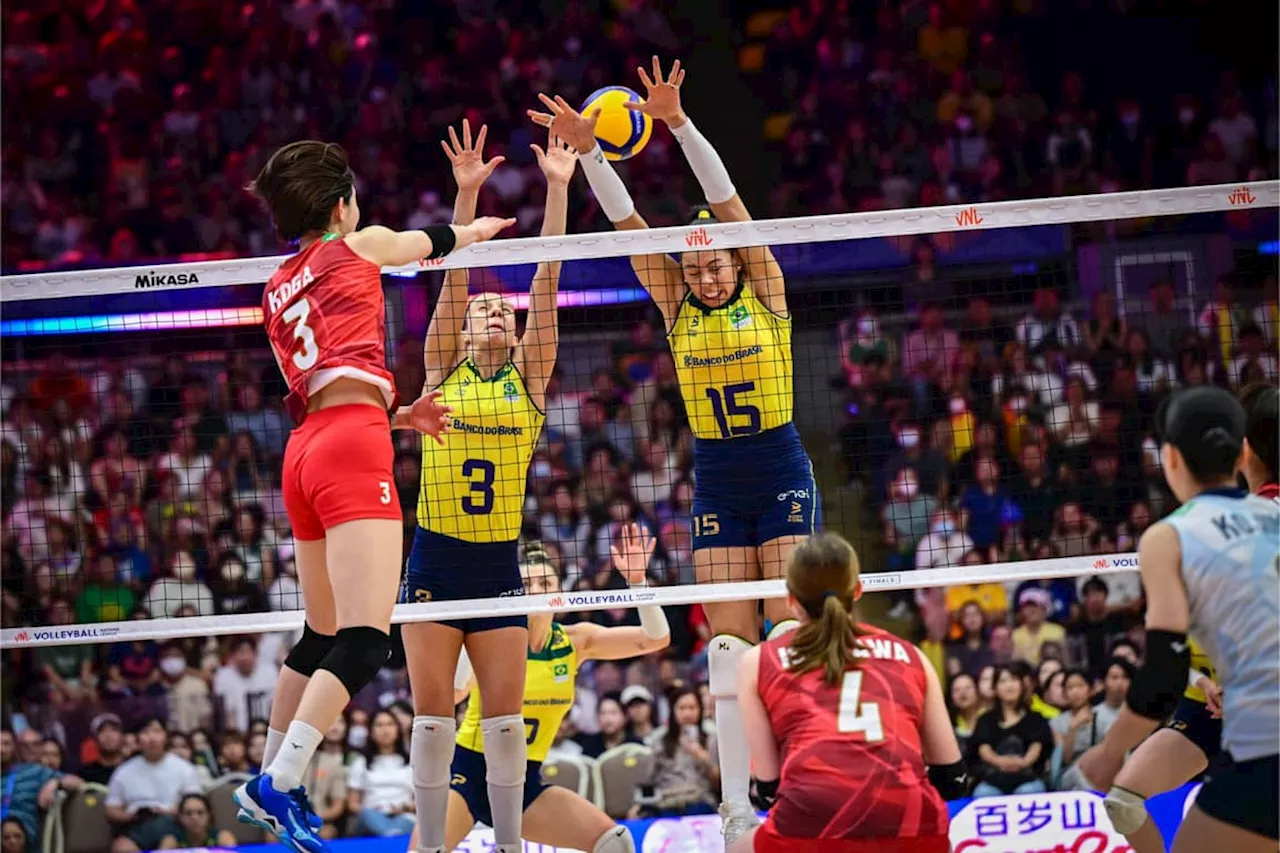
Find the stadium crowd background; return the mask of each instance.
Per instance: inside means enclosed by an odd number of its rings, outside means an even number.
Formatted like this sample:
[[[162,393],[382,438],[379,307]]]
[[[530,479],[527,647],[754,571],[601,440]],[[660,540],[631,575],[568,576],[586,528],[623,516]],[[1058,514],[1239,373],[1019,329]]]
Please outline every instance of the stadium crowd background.
[[[3,255],[6,268],[281,252],[264,215],[239,189],[272,147],[303,135],[351,142],[367,222],[412,228],[449,220],[450,181],[436,142],[442,128],[468,114],[510,158],[481,193],[480,212],[518,211],[522,233],[536,233],[543,205],[522,110],[543,90],[576,100],[598,86],[630,78],[639,57],[679,47],[678,35],[653,3],[570,4],[558,15],[458,0],[451,20],[404,14],[411,3],[243,3],[107,1],[4,8]],[[863,530],[848,530],[871,568],[893,570],[1130,551],[1145,527],[1174,508],[1159,475],[1150,418],[1161,395],[1176,386],[1276,381],[1276,279],[1250,270],[1225,278],[1189,312],[1170,282],[1156,283],[1144,310],[1122,321],[1108,295],[1080,305],[1073,281],[1002,296],[1003,312],[978,297],[959,307],[924,240],[900,280],[903,302],[866,302],[830,335],[841,362],[825,417],[842,448],[821,476],[831,501],[858,501]],[[760,69],[761,97],[783,105],[762,131],[781,169],[771,211],[788,215],[1275,177],[1275,85],[1245,91],[1231,70],[1206,72],[1197,92],[1116,92],[1115,81],[1038,67],[1017,49],[1020,27],[1064,23],[1040,4],[903,2],[850,16],[845,4],[804,3],[772,21],[741,62]],[[87,359],[72,346],[3,376],[0,445],[5,627],[300,608],[277,477],[289,426],[266,349],[195,358],[170,355],[153,371],[125,353]],[[206,779],[253,768],[262,751],[269,697],[290,638],[274,635],[6,652],[3,686],[4,770],[42,785],[59,772],[106,784],[125,755],[155,748],[154,714],[169,731],[168,748]],[[1131,574],[1106,579],[955,587],[900,594],[878,619],[918,639],[947,681],[960,735],[968,740],[995,697],[995,667],[1011,662],[1033,709],[1026,736],[1045,740],[1043,758],[1019,779],[973,770],[1000,790],[1071,785],[1070,760],[1103,735],[1143,647],[1141,588]],[[661,329],[641,320],[601,364],[573,366],[549,388],[547,428],[531,471],[525,531],[546,541],[570,589],[622,585],[607,563],[608,545],[621,525],[635,518],[659,534],[652,583],[692,583],[690,437]],[[702,649],[710,634],[700,606],[669,608],[673,646],[658,658],[586,667],[558,751],[594,754],[632,738],[660,744],[673,697],[709,720]],[[365,812],[396,808],[395,751],[410,715],[401,656],[356,701],[320,757],[328,787],[311,796],[336,832],[406,831]],[[626,170],[638,206],[655,226],[684,221],[673,187],[682,165],[661,133]],[[657,792],[701,786],[693,807],[711,804],[717,791],[671,754],[658,763]],[[396,482],[411,534],[419,465],[413,436],[400,436]],[[421,387],[421,343],[401,342],[393,365],[402,391]],[[583,182],[574,182],[571,232],[605,225]],[[632,609],[566,616],[619,625],[636,619]],[[39,803],[31,791],[17,815],[30,839]],[[376,760],[384,772],[373,790],[368,770]],[[408,769],[399,792],[412,804]]]

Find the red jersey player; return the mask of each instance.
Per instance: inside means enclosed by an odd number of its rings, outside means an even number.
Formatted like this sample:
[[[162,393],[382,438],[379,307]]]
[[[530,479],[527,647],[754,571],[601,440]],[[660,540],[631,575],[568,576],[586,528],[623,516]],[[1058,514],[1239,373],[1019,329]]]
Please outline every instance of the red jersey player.
[[[787,569],[788,604],[801,624],[794,632],[771,640],[747,652],[739,671],[739,698],[754,770],[753,797],[758,807],[772,807],[766,822],[730,847],[730,853],[949,853],[947,802],[965,793],[967,778],[937,675],[916,647],[894,636],[857,622],[855,602],[861,593],[856,552],[838,535],[823,532],[807,539],[792,552]]]
[[[488,239],[515,221],[486,217],[466,226],[435,226],[416,232],[397,232],[378,226],[356,230],[360,214],[346,153],[339,145],[304,140],[280,148],[266,163],[252,187],[269,208],[280,237],[301,247],[269,280],[262,302],[270,345],[290,389],[286,403],[298,427],[290,436],[282,466],[282,493],[296,542],[296,562],[306,613],[304,635],[287,658],[274,699],[263,772],[234,792],[241,819],[275,833],[290,850],[315,853],[326,849],[301,785],[301,776],[323,736],[355,693],[371,680],[390,653],[389,627],[400,573],[402,542],[402,513],[394,492],[393,453],[387,409],[395,403],[394,384],[385,364],[381,268],[444,255],[457,248]],[[446,430],[448,408],[438,403],[436,392],[396,412],[394,424],[438,437]]]

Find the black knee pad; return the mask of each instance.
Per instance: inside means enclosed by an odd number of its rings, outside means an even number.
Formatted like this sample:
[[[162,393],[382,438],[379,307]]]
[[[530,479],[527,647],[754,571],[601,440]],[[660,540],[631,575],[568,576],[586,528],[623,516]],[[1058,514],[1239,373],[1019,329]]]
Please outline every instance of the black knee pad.
[[[334,645],[316,667],[329,671],[343,684],[352,697],[373,679],[379,670],[388,660],[391,649],[391,640],[387,633],[369,626],[342,628],[337,633]]]
[[[305,624],[302,637],[289,653],[285,661],[285,666],[307,677],[312,675],[336,643],[336,636],[323,634],[314,631],[309,624]]]

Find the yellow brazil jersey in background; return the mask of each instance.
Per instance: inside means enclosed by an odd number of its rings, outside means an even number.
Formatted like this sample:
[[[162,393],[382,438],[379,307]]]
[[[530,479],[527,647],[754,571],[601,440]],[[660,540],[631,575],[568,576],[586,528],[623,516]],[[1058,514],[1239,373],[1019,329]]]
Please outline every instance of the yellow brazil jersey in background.
[[[791,332],[791,319],[771,313],[744,282],[725,305],[711,310],[689,293],[681,305],[668,337],[679,380],[679,384],[694,435],[704,439],[724,439],[742,437],[783,426],[792,420],[793,406]]]
[[[489,378],[484,378],[468,357],[441,383],[442,402],[453,408],[451,428],[442,446],[430,437],[423,437],[420,491],[417,514],[419,526],[432,532],[470,542],[510,542],[518,538],[526,489],[527,469],[545,418],[531,400],[523,377],[510,361]]]
[[[561,625],[553,622],[549,640],[541,651],[528,653],[523,713],[526,731],[528,760],[540,762],[545,760],[563,719],[574,705],[577,662],[574,646]],[[478,752],[483,752],[483,736],[481,728],[482,711],[478,687],[472,686],[465,714],[457,736],[457,745]]]
[[[1188,642],[1191,658],[1191,669],[1196,671],[1217,682],[1216,672],[1211,662],[1203,650],[1196,641],[1188,637]],[[1201,703],[1206,703],[1205,693],[1197,687],[1189,686],[1184,693],[1185,698]]]

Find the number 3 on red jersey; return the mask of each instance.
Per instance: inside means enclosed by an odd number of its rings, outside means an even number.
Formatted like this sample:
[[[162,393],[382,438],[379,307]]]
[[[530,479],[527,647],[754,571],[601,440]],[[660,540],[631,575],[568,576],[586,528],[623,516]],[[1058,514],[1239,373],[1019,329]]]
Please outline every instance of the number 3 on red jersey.
[[[319,358],[319,350],[313,329],[307,324],[311,309],[309,301],[303,297],[292,305],[280,316],[284,321],[292,326],[294,336],[301,344],[292,357],[292,362],[299,370],[306,371],[315,365]]]
[[[860,694],[862,685],[863,673],[857,669],[844,672],[842,679],[838,709],[837,728],[840,733],[863,733],[867,743],[875,743],[884,740],[883,728],[878,704],[872,703],[860,704]]]

